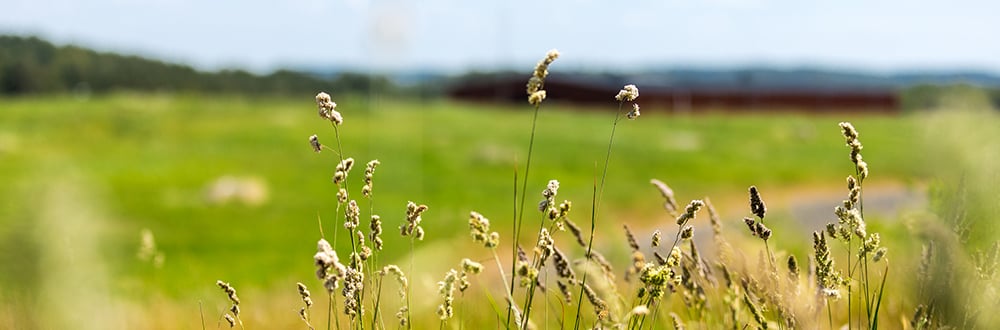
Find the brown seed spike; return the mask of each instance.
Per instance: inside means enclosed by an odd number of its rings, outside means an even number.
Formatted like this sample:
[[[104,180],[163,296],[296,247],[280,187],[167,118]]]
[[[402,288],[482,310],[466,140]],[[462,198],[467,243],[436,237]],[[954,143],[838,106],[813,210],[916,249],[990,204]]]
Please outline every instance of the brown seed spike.
[[[637,251],[640,249],[638,244],[633,233],[628,226],[629,225],[624,224],[621,226],[623,226],[626,236],[629,245],[633,251]]]
[[[766,211],[766,207],[764,203],[761,198],[760,194],[758,190],[755,186],[750,186],[749,190],[750,196],[750,206],[752,213],[756,215],[758,218],[763,219],[765,216]]]

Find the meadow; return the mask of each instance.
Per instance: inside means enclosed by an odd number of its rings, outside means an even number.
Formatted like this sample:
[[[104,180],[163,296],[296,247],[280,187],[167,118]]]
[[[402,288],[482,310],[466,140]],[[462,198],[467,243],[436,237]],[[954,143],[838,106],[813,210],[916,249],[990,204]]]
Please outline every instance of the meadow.
[[[331,177],[340,159],[332,151],[312,152],[307,138],[315,133],[326,146],[337,145],[330,123],[317,118],[313,91],[304,91],[302,97],[291,99],[166,93],[20,97],[0,100],[0,323],[5,328],[128,328],[179,329],[228,327],[219,317],[229,304],[214,282],[221,279],[239,288],[246,328],[306,328],[297,315],[301,303],[294,283],[303,282],[316,294],[323,291],[311,259],[322,229],[338,251],[350,250]],[[770,249],[796,255],[805,266],[813,248],[810,233],[837,219],[832,210],[848,195],[844,178],[855,171],[837,123],[850,120],[861,133],[865,158],[873,171],[865,189],[912,192],[930,199],[911,208],[869,213],[868,228],[881,233],[897,274],[886,286],[890,295],[879,323],[892,328],[907,324],[917,304],[913,278],[903,277],[919,268],[923,237],[920,227],[929,220],[946,226],[956,192],[964,195],[961,213],[974,215],[963,252],[992,244],[996,226],[981,223],[996,210],[995,198],[997,113],[962,104],[948,111],[908,113],[899,116],[775,114],[737,114],[721,109],[695,115],[676,115],[650,107],[638,120],[619,122],[593,246],[609,257],[619,273],[632,264],[622,222],[646,239],[657,228],[670,238],[678,230],[650,179],[661,179],[673,188],[681,203],[709,196],[721,215],[727,237],[738,247],[751,247],[752,262],[761,245],[744,230],[742,218],[748,215],[747,186],[759,187],[769,207],[768,224],[776,235]],[[500,258],[510,257],[516,171],[523,171],[532,117],[531,107],[367,98],[333,94],[345,121],[337,133],[345,155],[357,160],[349,190],[359,196],[362,165],[372,159],[381,161],[375,176],[375,208],[386,226],[385,245],[379,260],[406,266],[410,257],[409,242],[394,229],[405,222],[407,201],[428,205],[422,221],[427,236],[412,251],[417,267],[410,277],[415,328],[437,327],[437,281],[463,257],[480,261],[494,274],[492,255],[469,239],[469,211],[476,211],[490,218],[502,237]],[[574,201],[576,223],[588,223],[595,181],[599,179],[616,105],[610,90],[608,106],[582,109],[565,104],[546,104],[540,114],[528,187],[529,214],[550,179],[560,180],[559,198]],[[499,280],[493,274],[473,279],[474,292],[463,298],[466,317],[446,327],[502,326],[483,297],[492,289],[497,305],[503,305]],[[791,209],[804,200],[829,205],[828,214],[811,219],[794,218]],[[144,229],[155,237],[155,257],[139,257]],[[696,218],[697,239],[709,249],[707,214]],[[320,318],[326,302],[319,298],[313,316]],[[520,243],[534,245],[530,233]]]

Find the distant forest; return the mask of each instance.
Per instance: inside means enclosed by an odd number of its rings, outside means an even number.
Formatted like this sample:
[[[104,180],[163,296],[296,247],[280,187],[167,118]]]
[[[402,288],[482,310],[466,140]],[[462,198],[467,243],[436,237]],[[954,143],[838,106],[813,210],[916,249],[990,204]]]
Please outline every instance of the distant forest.
[[[189,66],[164,62],[140,57],[101,52],[76,46],[56,46],[44,40],[34,37],[0,36],[0,94],[24,94],[77,92],[100,93],[119,90],[224,93],[251,94],[293,94],[309,93],[321,90],[334,90],[342,92],[367,93],[372,87],[381,92],[407,92],[395,86],[386,78],[370,78],[366,74],[342,73],[328,79],[302,72],[282,70],[265,75],[259,75],[241,70],[224,70],[216,72],[199,71]]]
[[[279,70],[263,76],[242,70],[200,71],[186,65],[165,62],[141,57],[97,51],[74,45],[58,46],[37,37],[10,36],[0,35],[0,95],[16,95],[54,93],[104,93],[118,91],[135,91],[221,93],[252,95],[298,95],[320,91],[332,91],[343,94],[369,94],[372,90],[381,95],[427,98],[443,97],[456,87],[484,81],[497,81],[506,77],[526,76],[530,72],[470,72],[459,76],[425,73],[415,77],[397,76],[411,83],[399,83],[387,76],[372,76],[361,73],[344,72],[319,74],[312,71]],[[905,109],[931,108],[937,106],[944,95],[956,89],[975,90],[996,108],[1000,108],[1000,77],[982,73],[907,73],[885,76],[809,70],[788,71],[749,68],[740,70],[674,70],[627,73],[601,73],[565,72],[555,73],[571,80],[608,86],[612,91],[623,82],[639,82],[650,88],[666,88],[680,86],[686,88],[748,88],[739,84],[748,81],[739,77],[753,77],[755,87],[789,88],[815,85],[820,88],[889,88],[899,95],[901,107]]]

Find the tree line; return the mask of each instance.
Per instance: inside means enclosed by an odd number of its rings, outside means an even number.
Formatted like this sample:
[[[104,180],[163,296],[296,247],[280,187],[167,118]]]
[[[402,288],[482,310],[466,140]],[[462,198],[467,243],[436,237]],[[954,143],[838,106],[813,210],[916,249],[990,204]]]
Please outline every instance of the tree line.
[[[123,90],[252,94],[298,94],[320,90],[333,90],[350,93],[367,93],[373,89],[381,93],[403,93],[412,92],[396,86],[387,78],[355,73],[344,73],[328,78],[297,71],[281,70],[265,75],[260,75],[242,70],[224,70],[213,72],[200,71],[186,65],[176,64],[140,57],[101,52],[73,45],[58,46],[36,37],[0,36],[0,94],[12,95],[23,94],[82,92],[99,93]]]

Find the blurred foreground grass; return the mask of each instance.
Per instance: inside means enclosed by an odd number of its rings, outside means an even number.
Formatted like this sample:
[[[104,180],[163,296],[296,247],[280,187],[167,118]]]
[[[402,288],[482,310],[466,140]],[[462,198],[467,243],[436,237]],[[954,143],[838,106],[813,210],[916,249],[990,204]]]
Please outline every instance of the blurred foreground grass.
[[[98,327],[193,328],[199,326],[198,303],[203,300],[210,327],[224,302],[213,281],[220,279],[233,283],[252,307],[254,292],[269,297],[288,295],[244,312],[254,324],[297,326],[294,281],[317,286],[311,259],[319,234],[317,217],[321,217],[328,238],[341,223],[330,178],[338,160],[332,152],[312,153],[306,139],[314,133],[327,145],[336,144],[331,126],[317,117],[312,94],[293,99],[157,94],[118,94],[82,100],[67,96],[0,99],[0,283],[0,324],[46,328],[86,323]],[[758,185],[766,198],[845,190],[844,177],[854,171],[836,123],[849,120],[860,130],[874,185],[899,185],[920,191],[959,174],[976,184],[996,179],[997,115],[979,112],[912,114],[896,117],[857,115],[824,116],[714,113],[692,116],[666,116],[645,108],[641,119],[621,122],[611,163],[597,243],[623,252],[620,223],[673,230],[660,208],[660,197],[647,181],[657,177],[671,185],[682,201],[710,196],[734,228],[746,213],[746,186]],[[532,116],[527,106],[514,108],[445,102],[413,103],[335,97],[346,120],[340,130],[345,154],[362,164],[374,158],[382,161],[375,178],[375,208],[386,226],[386,259],[391,262],[408,253],[394,229],[403,222],[407,200],[431,206],[424,217],[428,240],[417,245],[422,264],[414,283],[431,287],[449,266],[440,259],[457,260],[466,241],[468,212],[474,209],[491,218],[505,239],[509,239],[514,168],[522,167]],[[560,197],[574,201],[580,224],[589,212],[594,173],[602,162],[615,106],[578,112],[567,106],[543,106],[528,192],[530,205],[550,178],[562,181]],[[891,251],[902,246],[902,255],[919,255],[919,243],[910,242],[905,222],[891,222],[873,227],[883,231]],[[834,198],[822,219],[792,219],[779,201],[772,207],[777,228],[793,228],[805,233],[818,229],[814,223],[831,221]],[[142,228],[150,229],[165,260],[161,267],[137,259]],[[998,215],[990,188],[965,201]],[[782,248],[804,254],[811,244],[804,233]],[[360,193],[361,166],[352,171],[351,194]],[[154,315],[156,320],[174,320],[173,324],[145,324]],[[986,230],[977,239],[987,241],[994,231]],[[956,187],[931,190],[954,193]]]

